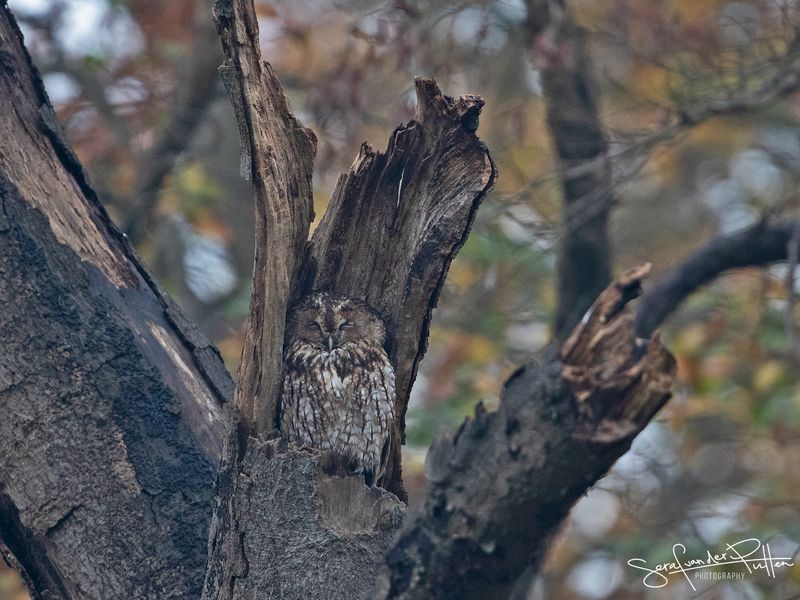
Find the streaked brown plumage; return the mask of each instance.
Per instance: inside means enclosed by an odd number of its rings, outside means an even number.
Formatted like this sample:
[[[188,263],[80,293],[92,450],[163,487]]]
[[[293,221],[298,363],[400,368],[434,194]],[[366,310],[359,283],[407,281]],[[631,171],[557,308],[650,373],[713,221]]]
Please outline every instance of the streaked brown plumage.
[[[314,293],[304,299],[293,309],[287,324],[280,426],[283,436],[303,447],[316,448],[342,458],[356,471],[363,472],[367,483],[371,485],[381,477],[385,468],[386,448],[395,407],[395,377],[394,370],[383,348],[386,336],[385,328],[378,314],[365,303],[351,298],[323,293]]]

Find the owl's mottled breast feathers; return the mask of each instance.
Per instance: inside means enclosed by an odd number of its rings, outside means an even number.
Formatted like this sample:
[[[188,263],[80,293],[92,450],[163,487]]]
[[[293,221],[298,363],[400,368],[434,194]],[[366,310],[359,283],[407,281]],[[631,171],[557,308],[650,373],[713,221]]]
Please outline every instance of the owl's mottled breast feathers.
[[[305,298],[294,307],[287,323],[287,334],[284,355],[284,372],[280,416],[280,428],[285,438],[301,446],[315,448],[345,458],[355,471],[363,472],[368,485],[374,483],[383,474],[386,448],[394,415],[396,395],[394,370],[383,347],[386,336],[385,327],[377,313],[365,303],[351,298],[323,293],[315,293]]]

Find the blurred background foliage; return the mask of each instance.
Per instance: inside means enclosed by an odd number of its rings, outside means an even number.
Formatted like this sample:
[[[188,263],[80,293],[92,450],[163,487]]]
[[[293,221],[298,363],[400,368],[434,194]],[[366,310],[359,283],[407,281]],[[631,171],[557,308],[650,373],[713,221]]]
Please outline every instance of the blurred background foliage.
[[[491,409],[512,369],[548,345],[556,299],[554,282],[561,196],[560,173],[555,169],[537,58],[525,34],[526,6],[521,1],[315,0],[257,2],[264,56],[274,64],[298,117],[318,135],[314,205],[321,216],[339,171],[347,169],[364,139],[382,149],[394,127],[414,116],[413,75],[435,76],[447,94],[478,93],[487,99],[479,131],[498,166],[501,178],[479,213],[472,234],[451,268],[432,326],[430,343],[410,404],[404,469],[413,504],[425,488],[424,451],[438,431],[454,430],[479,400]],[[221,57],[206,0],[11,0],[28,45],[71,142],[108,210],[167,290],[218,346],[232,373],[236,372],[248,303],[253,241],[250,190],[239,176],[238,133],[232,110],[214,74]],[[787,266],[728,274],[691,298],[664,328],[664,336],[680,365],[673,399],[606,478],[577,505],[531,598],[688,598],[697,595],[679,578],[662,590],[648,590],[625,561],[634,556],[658,563],[671,558],[672,543],[685,543],[691,557],[749,536],[769,541],[774,555],[798,555],[800,535],[800,355],[790,342],[797,315],[788,299]],[[693,124],[694,111],[742,98],[775,74],[777,60],[797,31],[798,5],[794,0],[574,0],[569,4],[578,22],[587,29],[617,187],[611,230],[616,271],[650,260],[657,276],[713,235],[735,231],[770,213],[794,213],[800,172],[800,97],[790,95],[760,111],[737,111]],[[800,566],[740,581],[700,583],[703,598],[786,598],[800,590]],[[0,600],[27,598],[10,570],[0,570]],[[676,114],[689,124],[677,130],[668,124]]]

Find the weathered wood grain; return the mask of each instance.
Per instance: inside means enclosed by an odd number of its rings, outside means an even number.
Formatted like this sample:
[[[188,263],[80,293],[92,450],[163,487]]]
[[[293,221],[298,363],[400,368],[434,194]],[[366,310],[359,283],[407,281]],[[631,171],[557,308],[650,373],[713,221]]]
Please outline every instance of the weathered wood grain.
[[[488,152],[475,134],[483,99],[468,94],[456,100],[443,95],[433,80],[416,78],[417,108],[415,119],[395,129],[385,152],[377,152],[365,143],[348,172],[341,175],[328,208],[308,247],[297,296],[321,289],[366,300],[381,313],[388,330],[387,352],[396,371],[398,401],[396,427],[393,433],[388,467],[382,485],[402,497],[400,454],[406,408],[418,365],[426,350],[430,320],[450,264],[467,237],[479,204],[494,182],[496,171]]]

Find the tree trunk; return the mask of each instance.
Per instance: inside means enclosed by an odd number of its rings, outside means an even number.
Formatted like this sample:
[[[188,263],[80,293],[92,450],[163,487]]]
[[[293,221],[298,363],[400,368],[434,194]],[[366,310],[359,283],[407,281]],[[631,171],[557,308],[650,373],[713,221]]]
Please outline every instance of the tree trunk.
[[[483,100],[470,95],[455,100],[443,95],[432,80],[417,79],[418,110],[414,120],[394,131],[384,154],[364,145],[348,173],[341,175],[329,206],[309,243],[305,246],[310,220],[310,169],[314,152],[313,137],[289,111],[278,80],[259,54],[258,29],[252,2],[237,0],[216,3],[215,13],[226,56],[223,73],[236,110],[242,137],[242,168],[254,183],[257,221],[253,292],[242,364],[217,493],[204,599],[366,597],[405,509],[400,463],[405,411],[417,367],[425,351],[430,318],[450,263],[466,238],[481,200],[494,182],[495,170],[487,151],[475,135]],[[319,463],[319,456],[272,439],[278,403],[284,325],[289,302],[319,289],[366,300],[382,314],[390,341],[385,347],[397,374],[396,426],[392,432],[387,473],[380,485],[390,492],[366,487],[360,477],[326,477]],[[253,505],[265,516],[252,521]],[[312,568],[313,576],[298,578],[297,573]]]
[[[198,598],[203,580],[211,488],[221,448],[223,403],[232,392],[232,383],[217,352],[148,276],[124,239],[110,223],[63,138],[53,112],[21,42],[21,36],[6,6],[0,7],[0,241],[0,450],[0,539],[36,597],[60,599],[153,598]]]

